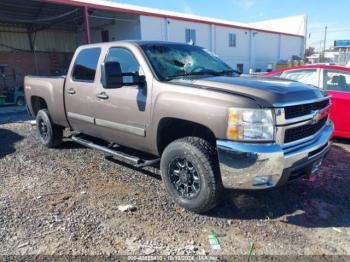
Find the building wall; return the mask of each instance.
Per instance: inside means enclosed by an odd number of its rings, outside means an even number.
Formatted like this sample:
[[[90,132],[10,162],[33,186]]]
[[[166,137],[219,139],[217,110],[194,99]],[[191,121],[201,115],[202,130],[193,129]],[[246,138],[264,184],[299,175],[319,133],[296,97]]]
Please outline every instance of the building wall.
[[[215,53],[233,68],[237,68],[237,64],[243,64],[243,68],[245,73],[249,72],[249,69],[265,71],[268,69],[268,65],[271,65],[274,70],[279,60],[289,60],[294,54],[303,58],[304,42],[304,37],[291,36],[264,32],[257,32],[253,30],[232,28],[201,23],[188,22],[170,19],[146,16],[140,16],[141,32],[141,40],[159,40],[180,42],[185,43],[185,29],[196,29],[197,45],[207,48]],[[229,47],[229,36],[230,32],[236,34],[236,47]]]
[[[270,64],[275,65],[279,59],[279,36],[280,35],[276,34],[257,32],[253,32],[252,38],[254,42],[253,57],[254,57],[253,62],[253,66],[255,70],[259,70],[264,71],[267,69],[267,65]]]
[[[282,35],[281,38],[281,59],[286,60],[290,58],[291,56],[296,55],[300,57],[304,57],[304,39],[299,37],[292,36],[288,36]]]
[[[117,20],[113,23],[105,24],[105,20],[101,19],[90,19],[91,33],[91,42],[96,43],[102,42],[102,38],[101,33],[104,29],[109,31],[109,41],[130,40],[141,40],[141,32],[139,16],[133,16],[135,15],[127,17],[130,19],[124,21],[122,20]],[[83,34],[85,38],[85,33],[83,33]]]
[[[164,40],[164,42],[167,38],[166,25],[167,22],[166,19],[156,17],[144,16],[140,16],[141,38],[143,40]]]
[[[9,70],[14,69],[17,79],[15,84],[16,86],[23,85],[23,80],[25,75],[42,75],[65,74],[66,69],[67,70],[71,60],[73,53],[57,52],[53,53],[45,52],[34,53],[26,52],[0,52],[0,64],[5,64],[9,65]]]
[[[188,23],[188,22],[171,19],[168,19],[168,41],[186,42],[186,29],[192,29],[196,30],[196,45],[197,45],[201,46],[210,50],[211,48],[211,36],[210,25],[197,23]]]
[[[250,31],[248,30],[237,29],[225,27],[218,26],[214,26],[214,39],[215,43],[213,51],[228,64],[236,70],[238,64],[243,64],[243,68],[245,72],[249,72],[250,40]],[[231,33],[236,34],[236,47],[229,47],[229,34]]]
[[[92,43],[101,42],[101,30],[109,30],[110,41],[133,39],[185,42],[185,29],[195,29],[197,44],[214,52],[233,68],[237,68],[237,64],[243,64],[244,73],[249,73],[249,69],[265,71],[270,63],[274,68],[279,60],[289,60],[294,54],[303,58],[304,39],[300,37],[260,32],[255,32],[251,30],[232,28],[201,23],[196,23],[156,17],[126,14],[122,15],[116,12],[115,16],[118,20],[113,23],[106,19],[90,19]],[[20,74],[48,74],[57,68],[51,64],[51,54],[45,52],[67,53],[69,58],[79,44],[85,44],[85,32],[83,26],[78,33],[74,32],[53,30],[39,31],[35,37],[35,55],[30,53],[30,46],[27,33],[24,28],[12,26],[0,26],[0,63],[14,63]],[[236,33],[236,47],[229,47],[229,33]],[[58,67],[63,69],[69,59],[61,59]]]

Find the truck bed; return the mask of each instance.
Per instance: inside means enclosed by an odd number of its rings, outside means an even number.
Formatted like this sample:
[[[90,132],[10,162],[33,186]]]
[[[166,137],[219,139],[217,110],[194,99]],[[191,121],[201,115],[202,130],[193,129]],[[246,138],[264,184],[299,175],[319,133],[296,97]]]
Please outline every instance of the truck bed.
[[[51,117],[54,123],[63,126],[68,126],[64,108],[64,86],[66,77],[64,76],[47,77],[37,76],[26,76],[24,80],[25,94],[26,99],[29,110],[34,117],[36,113],[35,102],[36,97],[40,97],[44,99],[46,103]]]

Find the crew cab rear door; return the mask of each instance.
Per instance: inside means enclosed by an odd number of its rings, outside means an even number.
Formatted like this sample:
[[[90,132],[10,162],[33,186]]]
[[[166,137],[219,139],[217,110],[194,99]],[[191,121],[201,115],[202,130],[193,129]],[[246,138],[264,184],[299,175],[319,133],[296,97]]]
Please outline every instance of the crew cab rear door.
[[[141,53],[135,54],[138,50],[131,50],[132,47],[115,46],[106,50],[104,63],[111,62],[118,62],[120,65],[121,73],[127,76],[123,76],[123,80],[124,84],[119,88],[105,88],[100,81],[95,93],[95,121],[99,136],[107,140],[115,142],[119,144],[140,149],[147,148],[146,141],[146,131],[150,118],[150,109],[151,101],[150,90],[152,81],[146,81],[145,85],[129,84],[132,79],[132,75],[143,76],[147,78],[144,73],[145,65],[141,65],[139,57],[135,57]]]
[[[94,123],[94,105],[96,89],[96,82],[100,80],[96,78],[96,73],[101,52],[100,48],[91,47],[91,48],[78,49],[74,58],[73,57],[74,64],[72,64],[66,82],[64,91],[65,93],[65,101],[67,118],[71,126],[75,131],[79,131],[91,135],[95,135],[96,129]]]

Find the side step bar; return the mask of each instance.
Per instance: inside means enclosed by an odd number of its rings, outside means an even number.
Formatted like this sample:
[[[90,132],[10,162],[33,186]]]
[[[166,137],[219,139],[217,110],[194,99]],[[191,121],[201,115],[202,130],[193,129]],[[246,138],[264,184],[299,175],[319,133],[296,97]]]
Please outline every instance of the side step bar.
[[[98,150],[110,156],[116,157],[125,160],[129,161],[136,165],[136,167],[142,168],[143,167],[150,166],[156,164],[160,161],[160,159],[146,160],[137,157],[113,150],[107,147],[99,145],[90,141],[74,135],[71,138],[73,141],[87,147]]]

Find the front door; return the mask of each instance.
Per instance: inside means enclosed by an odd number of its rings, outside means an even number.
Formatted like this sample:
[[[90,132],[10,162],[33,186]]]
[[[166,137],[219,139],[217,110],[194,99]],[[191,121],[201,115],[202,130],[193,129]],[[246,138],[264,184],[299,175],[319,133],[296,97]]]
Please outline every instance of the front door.
[[[70,76],[67,76],[65,91],[65,100],[67,116],[71,127],[76,131],[82,131],[87,134],[93,135],[95,134],[94,115],[94,110],[95,92],[97,79],[95,79],[96,71],[101,51],[101,48],[90,48],[88,49],[84,49],[78,53]]]
[[[150,97],[148,94],[148,86],[130,85],[133,78],[129,75],[143,75],[143,70],[133,54],[129,49],[121,47],[111,47],[105,59],[105,62],[117,62],[120,64],[122,73],[128,75],[123,77],[123,83],[130,83],[119,88],[105,89],[100,83],[95,95],[95,118],[96,126],[99,132],[99,136],[122,145],[130,147],[136,147],[141,149],[145,147],[146,128],[149,121],[150,107]]]

